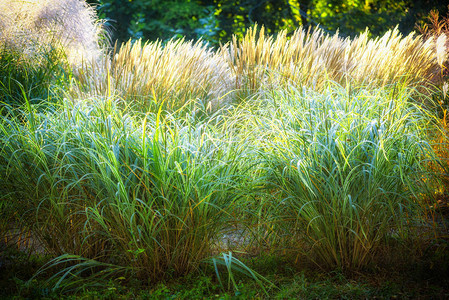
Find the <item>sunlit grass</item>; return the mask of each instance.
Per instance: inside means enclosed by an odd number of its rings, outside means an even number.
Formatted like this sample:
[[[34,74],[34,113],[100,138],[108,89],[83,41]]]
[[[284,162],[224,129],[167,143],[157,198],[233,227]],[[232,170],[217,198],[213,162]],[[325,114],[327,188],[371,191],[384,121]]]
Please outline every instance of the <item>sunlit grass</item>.
[[[0,3],[0,65],[0,107],[17,108],[28,100],[33,103],[40,102],[46,102],[56,94],[68,89],[71,82],[73,73],[81,66],[83,61],[92,63],[103,58],[105,50],[99,45],[104,45],[105,33],[92,8],[82,1],[56,1],[52,0],[30,1],[5,0]]]
[[[0,4],[0,45],[21,53],[24,59],[34,62],[38,61],[42,58],[40,54],[54,48],[64,52],[70,64],[76,66],[80,65],[83,59],[89,60],[96,59],[102,56],[102,50],[100,46],[104,39],[104,32],[100,22],[97,17],[94,9],[83,1],[57,0],[23,1],[11,0],[3,0]]]
[[[300,28],[288,37],[284,31],[275,36],[265,36],[263,29],[252,28],[240,41],[236,38],[216,51],[197,41],[172,40],[165,43],[133,41],[118,46],[107,57],[105,49],[99,48],[98,26],[90,8],[82,6],[79,17],[90,25],[79,33],[88,35],[87,50],[69,38],[78,28],[73,20],[63,20],[54,26],[60,33],[50,37],[47,31],[58,19],[52,14],[42,21],[27,41],[23,35],[38,13],[36,9],[14,27],[3,27],[0,52],[2,102],[0,106],[0,165],[1,229],[13,229],[53,258],[35,276],[54,271],[50,279],[54,288],[83,288],[84,277],[97,282],[116,277],[148,283],[185,275],[199,269],[203,261],[212,262],[221,285],[225,289],[219,270],[220,263],[228,272],[228,288],[239,289],[232,270],[241,271],[260,284],[268,282],[227,251],[241,253],[277,252],[299,261],[305,257],[324,269],[360,270],[375,262],[391,240],[403,241],[417,234],[414,230],[424,221],[428,194],[442,189],[446,176],[447,114],[444,110],[443,125],[438,127],[435,107],[432,98],[447,56],[433,39],[424,41],[418,36],[402,36],[395,29],[374,40],[364,33],[351,40],[327,35],[321,31],[305,32]],[[2,15],[0,22],[24,15],[16,6],[11,13]],[[39,41],[30,39],[42,33],[45,37],[39,49]],[[69,2],[61,2],[60,10],[65,11]],[[40,5],[58,5],[50,1],[44,1]],[[62,92],[52,94],[53,86]]]
[[[176,110],[188,103],[198,102],[213,111],[234,101],[243,99],[283,86],[312,87],[316,90],[324,89],[329,80],[337,82],[342,85],[362,85],[367,87],[376,88],[402,83],[415,87],[434,88],[434,84],[439,84],[441,68],[446,56],[441,54],[439,43],[432,39],[425,40],[413,34],[402,36],[397,29],[389,31],[381,37],[370,39],[368,31],[352,39],[328,35],[318,29],[308,33],[300,27],[290,36],[284,31],[274,36],[266,36],[263,28],[249,28],[245,37],[239,40],[235,35],[231,42],[214,51],[201,44],[201,41],[195,43],[182,40],[172,40],[163,45],[160,41],[143,44],[141,41],[130,41],[114,50],[110,59],[85,65],[80,75],[81,83],[75,91],[77,95],[106,95],[115,94],[145,110],[155,110],[156,104],[164,102],[165,107],[171,110]]]
[[[427,192],[422,178],[427,172],[427,159],[434,157],[427,135],[431,128],[437,129],[433,118],[410,98],[411,92],[406,89],[381,89],[375,90],[362,88],[346,89],[330,83],[327,89],[319,93],[309,89],[300,90],[292,89],[275,90],[268,95],[264,105],[257,111],[254,125],[261,156],[265,159],[265,171],[276,194],[272,197],[266,197],[266,201],[271,201],[271,213],[267,214],[268,228],[278,228],[278,247],[299,256],[305,255],[324,268],[360,269],[374,261],[378,250],[385,246],[389,238],[406,238],[410,233],[410,225],[420,218],[422,212],[419,203],[420,195]]]
[[[166,109],[173,111],[191,103],[199,102],[209,110],[215,110],[230,102],[230,95],[232,91],[233,77],[225,60],[199,41],[195,43],[182,40],[172,40],[163,45],[160,41],[148,43],[140,41],[129,41],[116,49],[112,54],[111,61],[106,60],[101,64],[86,65],[79,76],[80,81],[77,91],[81,96],[92,94],[97,95],[104,95],[117,94],[126,102],[132,104],[141,111],[156,111],[161,104]]]
[[[229,45],[225,45],[220,51],[230,64],[232,72],[236,77],[236,89],[246,91],[244,94],[260,91],[268,91],[274,87],[291,85],[312,87],[317,90],[326,87],[326,81],[331,80],[343,84],[348,84],[370,86],[375,88],[402,82],[414,86],[434,83],[440,70],[442,55],[438,53],[434,39],[423,41],[422,37],[411,34],[407,36],[402,36],[397,29],[391,30],[381,37],[370,39],[368,31],[357,36],[353,39],[339,37],[338,34],[331,36],[318,29],[308,33],[299,27],[289,38],[285,30],[274,36],[266,36],[262,27],[259,31],[257,27],[248,30],[246,35],[239,41],[235,36]]]
[[[238,183],[245,174],[240,173],[238,159],[244,148],[230,135],[226,136],[213,130],[207,123],[191,124],[182,120],[171,120],[166,116],[164,121],[155,115],[133,116],[122,112],[111,102],[93,101],[72,106],[66,105],[63,110],[52,113],[27,115],[34,120],[23,124],[4,118],[1,124],[2,139],[1,158],[2,190],[9,191],[9,196],[26,228],[30,228],[48,252],[57,255],[68,253],[92,259],[111,261],[118,265],[131,267],[138,277],[154,280],[164,277],[169,270],[178,276],[196,268],[203,259],[212,255],[212,247],[235,209],[234,202],[239,196]]]

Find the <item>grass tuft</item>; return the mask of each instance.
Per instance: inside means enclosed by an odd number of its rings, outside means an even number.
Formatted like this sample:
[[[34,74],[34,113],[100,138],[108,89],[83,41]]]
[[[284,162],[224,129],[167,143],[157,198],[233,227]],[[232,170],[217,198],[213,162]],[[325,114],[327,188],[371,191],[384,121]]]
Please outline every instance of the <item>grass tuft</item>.
[[[265,170],[270,177],[275,197],[271,197],[271,215],[268,227],[280,227],[280,247],[299,256],[304,254],[324,268],[360,269],[375,261],[378,252],[390,238],[406,238],[410,233],[409,225],[417,220],[422,212],[417,204],[421,194],[425,193],[423,177],[427,169],[425,160],[433,153],[426,137],[427,130],[435,124],[426,111],[412,101],[407,90],[396,91],[386,90],[373,91],[362,88],[351,90],[330,84],[327,90],[319,93],[309,89],[299,90],[294,89],[274,91],[267,99],[258,124],[269,124],[258,129],[261,155],[267,160]]]

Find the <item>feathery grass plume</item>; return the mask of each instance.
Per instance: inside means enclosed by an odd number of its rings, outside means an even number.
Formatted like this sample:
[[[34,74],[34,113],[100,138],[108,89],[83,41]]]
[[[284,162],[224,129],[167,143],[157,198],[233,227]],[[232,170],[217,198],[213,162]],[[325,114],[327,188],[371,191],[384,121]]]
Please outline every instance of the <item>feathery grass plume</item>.
[[[438,37],[436,41],[436,51],[437,61],[440,66],[443,67],[448,58],[448,51],[449,47],[447,46],[449,42],[447,39],[446,34],[442,33]]]
[[[366,83],[374,80],[374,85],[384,86],[404,82],[409,85],[417,87],[422,84],[429,84],[438,74],[439,69],[436,57],[436,52],[434,40],[423,41],[420,36],[416,36],[412,33],[404,37],[399,32],[397,28],[387,32],[384,36],[371,40],[368,39],[367,32],[360,35],[353,40],[347,50],[348,68],[348,75],[353,78],[359,83]]]
[[[112,61],[95,66],[86,66],[83,71],[85,72],[81,78],[81,93],[91,91],[101,95],[105,95],[114,92],[126,101],[137,105],[145,110],[157,108],[162,102],[167,109],[174,110],[183,106],[191,100],[198,101],[214,109],[229,101],[232,84],[232,79],[226,62],[218,55],[203,45],[201,40],[196,42],[187,42],[183,40],[171,40],[164,45],[159,41],[155,42],[129,41],[113,53]]]
[[[319,94],[310,88],[277,90],[267,96],[266,104],[257,112],[260,117],[254,130],[260,135],[259,141],[261,156],[266,159],[265,168],[275,191],[266,196],[268,200],[272,199],[270,223],[266,226],[280,228],[279,244],[291,249],[294,255],[304,254],[325,269],[337,267],[350,270],[362,268],[376,259],[376,253],[395,235],[399,238],[407,235],[411,218],[418,218],[421,212],[416,200],[424,184],[421,177],[427,165],[424,161],[433,152],[426,139],[426,133],[432,124],[430,116],[409,98],[410,92],[403,89],[390,90],[358,88],[350,90],[337,86],[330,86]]]
[[[281,31],[276,37],[265,37],[263,26],[257,35],[257,26],[248,30],[243,39],[239,40],[234,36],[232,42],[222,47],[221,52],[230,65],[233,73],[236,77],[236,88],[254,91],[261,90],[268,90],[274,86],[293,84],[303,86],[312,86],[317,89],[325,86],[324,82],[329,79],[344,84],[348,83],[370,85],[374,87],[380,87],[390,84],[401,82],[416,86],[426,83],[433,79],[438,72],[438,66],[434,40],[423,41],[421,37],[415,37],[413,33],[405,37],[400,34],[397,28],[389,31],[383,36],[375,39],[369,39],[368,32],[362,33],[353,40],[340,38],[337,33],[331,37],[318,28],[311,32],[306,32],[301,28],[297,29],[289,39],[285,31]]]
[[[230,65],[232,70],[236,77],[236,89],[250,91],[256,91],[265,86],[269,88],[292,80],[297,81],[303,80],[304,84],[315,82],[320,79],[325,79],[321,76],[323,69],[323,65],[314,61],[318,57],[317,50],[318,41],[322,40],[322,31],[316,30],[309,35],[305,32],[301,30],[296,31],[290,40],[287,38],[286,31],[281,31],[276,38],[271,36],[267,37],[264,34],[264,27],[261,27],[259,34],[257,31],[257,26],[249,29],[243,39],[239,40],[234,35],[232,42],[221,48],[221,53],[226,59]]]
[[[82,0],[25,0],[5,0],[0,3],[0,44],[23,54],[25,59],[35,62],[40,60],[39,53],[43,49],[61,48],[71,64],[79,65],[83,59],[99,58],[102,51],[99,44],[105,36],[100,22],[97,18],[94,9]]]
[[[102,95],[117,93],[127,101],[132,101],[145,108],[154,104],[164,102],[166,108],[175,109],[181,107],[190,100],[198,98],[216,108],[235,97],[229,94],[235,90],[241,91],[240,97],[245,97],[259,91],[266,91],[276,87],[292,84],[303,86],[312,86],[318,90],[326,86],[325,82],[330,79],[343,84],[368,85],[376,87],[402,82],[415,86],[429,83],[436,78],[439,69],[434,40],[430,39],[425,42],[411,34],[405,37],[400,34],[397,28],[376,39],[369,39],[367,31],[352,40],[340,38],[338,34],[331,36],[318,29],[308,33],[300,28],[289,38],[284,30],[276,36],[265,36],[263,27],[259,30],[255,27],[249,29],[241,41],[234,36],[232,42],[223,46],[215,53],[198,43],[170,40],[165,46],[160,42],[146,43],[129,41],[114,52],[111,63],[107,60],[99,64],[86,64],[81,73],[81,82],[77,89],[77,94],[94,93]]]
[[[54,86],[67,86],[75,70],[81,66],[83,60],[99,60],[103,51],[100,45],[100,41],[104,34],[92,8],[83,1],[77,0],[68,0],[60,1],[50,0],[32,1],[6,0],[0,2],[0,88],[1,92],[0,101],[4,105],[18,106],[24,102],[24,97],[33,102],[51,97],[54,91]]]

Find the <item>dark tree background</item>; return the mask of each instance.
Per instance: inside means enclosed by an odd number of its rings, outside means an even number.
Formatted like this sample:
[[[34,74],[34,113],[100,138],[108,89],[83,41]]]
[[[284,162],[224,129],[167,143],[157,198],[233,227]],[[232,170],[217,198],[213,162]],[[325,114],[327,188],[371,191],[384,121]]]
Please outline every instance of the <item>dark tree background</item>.
[[[113,40],[123,41],[140,38],[151,40],[161,39],[166,40],[171,38],[184,36],[188,39],[202,38],[214,46],[229,40],[233,34],[243,35],[247,28],[257,23],[265,26],[267,33],[275,33],[283,29],[291,31],[302,25],[307,28],[319,26],[330,33],[335,33],[339,28],[339,33],[343,36],[353,36],[369,27],[372,36],[381,35],[386,31],[398,25],[402,33],[407,34],[414,30],[416,23],[422,22],[432,9],[436,9],[445,15],[449,7],[440,0],[330,0],[326,1],[320,0],[183,0],[90,0],[89,3],[96,6],[100,17],[108,21]]]

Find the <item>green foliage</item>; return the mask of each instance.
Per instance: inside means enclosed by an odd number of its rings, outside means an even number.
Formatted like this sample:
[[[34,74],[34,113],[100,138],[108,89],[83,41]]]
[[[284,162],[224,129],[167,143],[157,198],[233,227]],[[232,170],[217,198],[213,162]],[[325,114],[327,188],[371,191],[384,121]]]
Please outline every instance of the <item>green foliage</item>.
[[[210,0],[184,1],[136,0],[132,1],[122,0],[92,0],[91,3],[98,4],[98,8],[101,18],[109,19],[114,37],[120,41],[125,41],[130,37],[134,39],[142,38],[154,41],[158,39],[167,40],[173,37],[184,36],[188,39],[201,38],[217,47],[219,43],[225,43],[231,39],[232,33],[242,38],[247,28],[256,24],[264,25],[268,33],[274,34],[282,30],[289,32],[300,26],[307,28],[319,26],[334,34],[339,28],[339,33],[345,36],[354,36],[368,28],[374,36],[378,36],[393,28],[398,24],[402,33],[407,34],[412,31],[416,22],[423,19],[426,14],[432,9],[437,9],[444,13],[447,9],[441,2],[433,0],[419,1],[419,2],[407,0],[397,1],[380,0],[370,1],[334,0],[330,1],[316,0],[286,0],[278,1],[266,0],[262,1],[256,0],[243,1],[239,0]]]
[[[131,1],[125,0],[102,0],[100,1],[89,1],[93,4],[98,4],[97,8],[101,18],[105,18],[112,21],[110,24],[113,29],[114,37],[120,41],[125,41],[130,38],[137,39],[145,37],[145,38],[153,41],[159,39],[165,40],[174,37],[179,37],[184,36],[189,39],[198,38],[195,30],[202,28],[208,30],[210,25],[207,17],[211,15],[208,9],[207,1],[172,1],[150,0]]]
[[[219,34],[219,38],[221,42],[225,42],[231,40],[232,33],[242,38],[247,28],[259,24],[263,25],[266,29],[267,33],[273,34],[283,30],[291,32],[299,26],[301,22],[298,6],[298,1],[285,0],[281,1],[264,1],[252,0],[248,1],[234,0],[216,0],[217,9],[216,13],[220,29]]]
[[[12,108],[17,108],[24,104],[28,99],[32,103],[37,103],[52,98],[55,91],[54,87],[62,88],[70,82],[71,76],[71,70],[67,66],[67,62],[63,53],[58,49],[50,49],[36,52],[37,57],[32,60],[28,59],[23,53],[19,53],[15,50],[10,48],[5,45],[0,45],[0,107],[5,106]]]
[[[368,27],[374,36],[378,36],[382,34],[387,30],[396,26],[406,16],[409,3],[405,1],[359,1],[334,0],[332,1],[314,1],[313,9],[311,9],[311,17],[322,25],[325,29],[334,32],[339,29],[340,34],[353,36],[358,33],[363,31]]]

